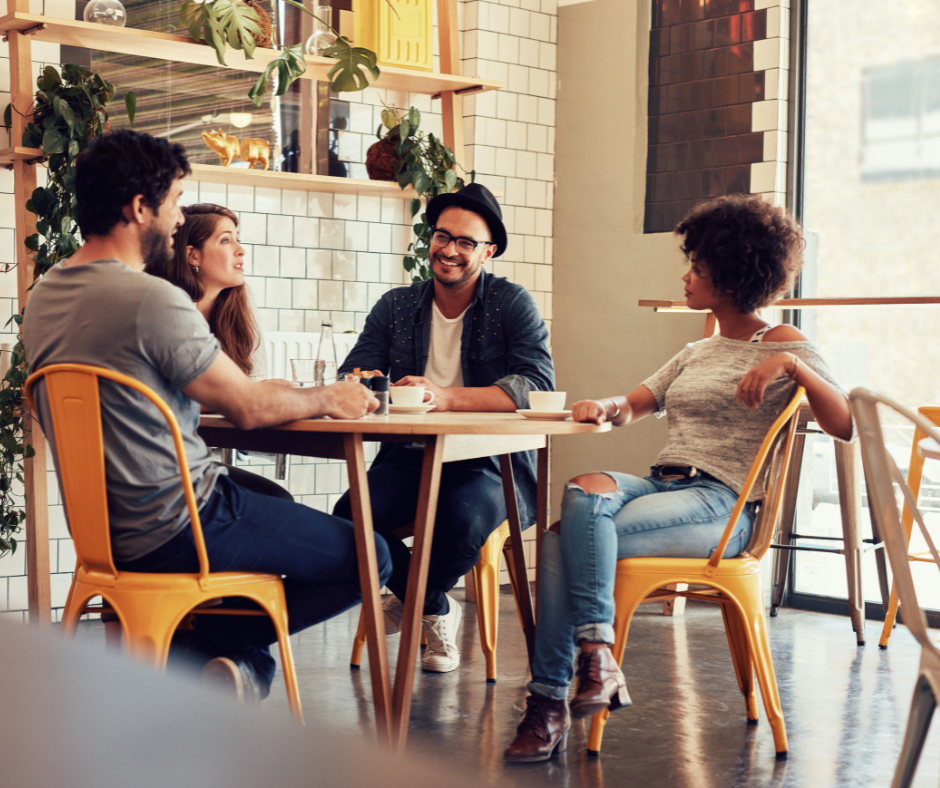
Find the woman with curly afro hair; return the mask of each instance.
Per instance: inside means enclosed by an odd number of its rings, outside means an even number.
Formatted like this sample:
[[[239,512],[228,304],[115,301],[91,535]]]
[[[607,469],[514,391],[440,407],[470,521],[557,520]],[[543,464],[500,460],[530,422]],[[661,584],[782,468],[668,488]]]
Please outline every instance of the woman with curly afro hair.
[[[580,422],[623,426],[653,414],[668,416],[668,439],[649,477],[641,478],[618,472],[587,473],[566,484],[559,528],[545,534],[541,563],[540,616],[526,713],[504,757],[510,761],[538,761],[564,750],[571,717],[584,719],[606,708],[613,710],[631,704],[624,677],[609,648],[614,641],[614,585],[617,559],[639,556],[708,558],[717,547],[762,440],[799,385],[804,387],[817,424],[839,440],[851,441],[854,432],[846,395],[829,371],[816,346],[791,325],[771,326],[755,311],[772,303],[788,289],[800,268],[803,241],[799,226],[785,211],[750,195],[733,195],[701,203],[675,228],[690,267],[682,277],[689,308],[713,311],[721,333],[687,346],[630,394],[575,402],[571,418]],[[747,547],[764,489],[756,484],[723,556],[734,557]],[[568,706],[568,688],[577,674],[579,691]]]

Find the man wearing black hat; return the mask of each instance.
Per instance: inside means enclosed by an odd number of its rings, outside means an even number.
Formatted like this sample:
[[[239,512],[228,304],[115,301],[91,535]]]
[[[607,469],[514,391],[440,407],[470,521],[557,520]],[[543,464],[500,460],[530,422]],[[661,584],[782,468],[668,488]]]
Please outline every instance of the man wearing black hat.
[[[370,368],[390,378],[394,386],[422,386],[434,393],[434,411],[506,412],[528,407],[528,392],[554,390],[554,370],[548,346],[548,332],[531,295],[524,287],[485,271],[485,262],[504,253],[508,241],[499,205],[487,187],[474,183],[457,192],[438,196],[427,205],[427,219],[433,230],[429,254],[432,279],[389,291],[373,307],[357,343],[339,372]],[[448,673],[460,665],[456,637],[462,614],[460,605],[446,593],[475,565],[484,542],[507,516],[497,458],[491,457],[444,464],[423,616],[428,645],[421,663],[425,670]],[[383,605],[387,635],[399,632],[411,556],[407,546],[392,533],[415,519],[424,445],[385,443],[368,474],[375,531],[386,537],[393,560],[393,574],[387,585],[392,592]],[[527,528],[535,519],[536,466],[535,451],[512,455],[522,525]],[[351,517],[348,492],[333,509],[337,516]]]

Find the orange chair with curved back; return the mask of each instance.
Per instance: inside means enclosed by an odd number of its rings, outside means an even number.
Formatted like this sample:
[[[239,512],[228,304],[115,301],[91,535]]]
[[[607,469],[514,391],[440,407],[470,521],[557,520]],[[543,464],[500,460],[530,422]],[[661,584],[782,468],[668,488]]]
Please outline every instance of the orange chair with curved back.
[[[621,664],[632,617],[639,603],[681,596],[720,604],[738,683],[745,700],[748,721],[757,722],[758,710],[754,681],[756,674],[778,754],[786,753],[788,748],[786,733],[769,646],[760,577],[760,559],[768,551],[779,515],[788,466],[796,432],[798,410],[805,390],[801,386],[765,436],[719,544],[710,559],[643,557],[618,560],[614,595],[616,604],[614,658]],[[737,557],[728,559],[722,557],[754,485],[765,471],[766,497],[757,518],[747,550]],[[589,736],[588,751],[597,754],[600,750],[604,727],[611,712],[605,710],[593,716]],[[689,583],[689,591],[664,590],[665,586],[677,583]]]
[[[246,572],[211,573],[181,432],[174,414],[157,394],[138,381],[109,369],[79,364],[53,364],[34,372],[26,382],[25,393],[31,408],[36,411],[34,388],[43,379],[52,422],[51,426],[58,462],[58,473],[78,562],[62,618],[63,631],[71,636],[92,598],[100,596],[121,620],[129,655],[162,671],[165,667],[173,634],[187,614],[268,615],[276,629],[291,712],[298,721],[304,721],[289,637],[287,610],[282,578],[277,575]],[[116,570],[111,551],[99,390],[100,377],[133,389],[151,401],[164,415],[173,438],[200,567],[198,573],[136,573]],[[194,609],[208,601],[237,596],[255,602],[262,610]]]

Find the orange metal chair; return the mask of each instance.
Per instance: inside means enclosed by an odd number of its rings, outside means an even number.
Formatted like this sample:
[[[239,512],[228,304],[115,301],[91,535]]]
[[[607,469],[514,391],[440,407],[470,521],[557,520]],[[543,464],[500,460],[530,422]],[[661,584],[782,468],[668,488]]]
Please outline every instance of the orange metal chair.
[[[618,560],[614,595],[616,603],[614,657],[622,663],[631,618],[640,602],[683,596],[720,604],[738,683],[745,700],[748,721],[759,719],[754,682],[756,672],[767,715],[772,728],[777,754],[787,753],[787,738],[769,646],[760,577],[760,559],[768,550],[780,512],[781,500],[797,425],[796,415],[805,390],[800,386],[791,401],[777,419],[764,439],[718,546],[710,559],[636,557]],[[726,559],[721,558],[753,486],[765,474],[767,494],[758,516],[748,549],[738,557]],[[588,749],[593,754],[599,753],[609,709],[592,716]],[[688,583],[691,590],[679,592],[662,588],[675,583]]]
[[[504,521],[490,536],[481,551],[480,557],[473,571],[478,623],[481,645],[486,661],[487,683],[496,683],[496,649],[498,630],[499,581],[499,561],[501,553],[505,555],[507,567],[515,596],[517,585],[512,557],[511,546],[507,543],[510,535],[508,521]],[[350,659],[351,666],[359,667],[366,636],[364,621],[361,613]],[[402,538],[412,535],[412,530],[410,526],[395,532]],[[423,630],[422,643],[426,642]]]
[[[73,635],[80,616],[87,611],[106,611],[108,607],[88,607],[89,600],[100,595],[122,622],[128,654],[163,671],[174,632],[188,614],[269,615],[277,632],[290,708],[296,720],[304,721],[289,637],[287,609],[282,578],[278,575],[243,572],[211,573],[180,429],[172,411],[150,388],[129,377],[107,369],[79,364],[54,364],[32,373],[25,384],[25,395],[35,411],[34,388],[39,379],[45,379],[45,393],[51,413],[61,486],[78,563],[62,618],[63,633]],[[116,570],[111,552],[99,391],[99,377],[134,389],[152,402],[166,418],[175,446],[200,567],[199,573],[135,573]],[[242,597],[257,603],[263,610],[195,609],[199,605],[225,597]]]
[[[928,435],[920,426],[915,425],[915,429],[906,483],[912,494],[915,502],[918,498],[923,474],[924,459],[918,450],[918,443]],[[879,643],[880,647],[887,648],[896,620],[899,603],[896,583],[892,581],[891,593],[882,633]],[[914,521],[914,513],[905,503],[901,521],[906,545],[909,545]],[[918,413],[935,425],[940,426],[940,407],[918,407]],[[920,553],[908,553],[908,561],[933,562],[933,558],[928,550]]]

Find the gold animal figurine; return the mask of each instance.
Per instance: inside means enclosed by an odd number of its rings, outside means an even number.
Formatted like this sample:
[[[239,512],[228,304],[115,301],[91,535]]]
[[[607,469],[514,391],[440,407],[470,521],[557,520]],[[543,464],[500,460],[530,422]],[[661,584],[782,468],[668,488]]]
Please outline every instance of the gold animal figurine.
[[[235,159],[239,157],[239,142],[237,137],[225,134],[221,127],[218,132],[210,131],[203,131],[202,135],[206,145],[219,155],[222,166],[229,166]]]
[[[268,142],[262,139],[256,138],[244,138],[241,140],[240,153],[240,157],[243,161],[248,162],[248,168],[252,169],[257,163],[261,162],[263,170],[269,170],[270,146]]]

